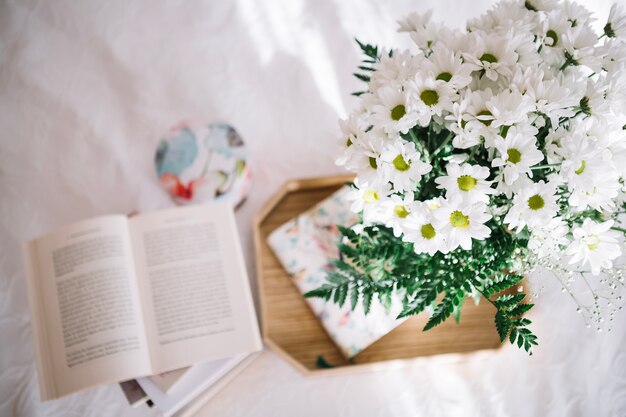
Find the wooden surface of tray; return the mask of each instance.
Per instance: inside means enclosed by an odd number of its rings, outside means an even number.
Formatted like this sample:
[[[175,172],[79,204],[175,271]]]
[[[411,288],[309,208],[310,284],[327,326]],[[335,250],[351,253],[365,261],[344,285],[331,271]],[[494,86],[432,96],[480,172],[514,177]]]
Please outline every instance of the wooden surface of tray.
[[[264,339],[271,348],[303,372],[312,373],[336,372],[342,370],[352,370],[385,361],[402,360],[423,356],[451,353],[460,353],[497,348],[501,345],[494,325],[495,308],[484,301],[477,306],[469,300],[463,305],[460,325],[451,319],[426,332],[421,331],[428,319],[426,313],[412,317],[353,358],[351,362],[345,359],[326,332],[273,253],[267,242],[268,235],[278,227],[314,206],[353,178],[350,176],[288,181],[267,203],[256,219],[254,227],[258,285],[260,290],[262,330]],[[318,357],[337,367],[331,369],[319,368]]]

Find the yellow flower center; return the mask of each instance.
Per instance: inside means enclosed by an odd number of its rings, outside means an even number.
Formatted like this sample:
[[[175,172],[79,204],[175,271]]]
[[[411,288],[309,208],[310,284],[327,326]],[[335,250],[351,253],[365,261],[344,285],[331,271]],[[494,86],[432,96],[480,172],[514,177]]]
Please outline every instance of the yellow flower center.
[[[600,242],[599,238],[595,235],[590,235],[592,236],[588,236],[585,240],[585,242],[590,250],[594,251],[598,247]]]
[[[379,195],[375,190],[371,189],[367,189],[364,193],[363,196],[363,200],[368,203],[373,203],[379,200]]]
[[[530,197],[527,202],[530,209],[533,210],[539,210],[544,207],[545,203],[544,199],[539,195],[538,194]]]
[[[575,171],[575,174],[578,175],[582,174],[584,172],[586,165],[585,160],[582,160],[581,163],[580,167]]]
[[[433,90],[424,90],[420,95],[421,100],[428,106],[433,106],[437,104],[439,100],[439,96],[437,92]]]
[[[507,150],[508,159],[511,163],[516,164],[520,162],[521,160],[521,154],[518,150],[514,148],[511,148]]]
[[[405,218],[408,216],[409,212],[404,205],[396,205],[394,208],[394,213],[397,217],[401,218]]]
[[[402,172],[407,171],[410,167],[410,163],[406,162],[402,155],[397,155],[392,162],[394,166],[397,170]]]
[[[429,240],[435,237],[436,236],[436,232],[432,224],[426,224],[421,227],[421,236],[426,239]]]
[[[450,218],[450,222],[453,227],[463,229],[468,227],[470,222],[469,221],[469,217],[464,215],[461,211],[457,210],[451,213]]]
[[[460,190],[465,191],[469,191],[476,187],[477,181],[474,177],[467,175],[462,175],[457,179],[457,183]]]
[[[397,121],[399,121],[406,113],[406,109],[404,105],[400,104],[396,106],[391,110],[391,116],[392,120]]]

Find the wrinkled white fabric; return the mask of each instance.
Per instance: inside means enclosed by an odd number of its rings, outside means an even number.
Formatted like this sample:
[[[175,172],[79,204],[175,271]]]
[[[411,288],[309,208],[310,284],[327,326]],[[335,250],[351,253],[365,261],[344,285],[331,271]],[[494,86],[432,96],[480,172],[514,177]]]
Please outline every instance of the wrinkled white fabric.
[[[180,120],[227,121],[237,128],[249,145],[255,181],[249,199],[237,215],[250,276],[254,286],[251,221],[261,206],[286,179],[327,175],[343,172],[332,164],[336,153],[337,120],[357,104],[349,94],[363,87],[351,74],[361,58],[352,37],[387,46],[407,46],[409,36],[397,34],[395,21],[413,10],[435,9],[434,18],[459,28],[493,4],[488,0],[463,1],[285,0],[261,2],[253,0],[221,1],[4,1],[0,1],[0,271],[0,416],[154,416],[155,410],[128,408],[118,386],[103,387],[44,404],[39,401],[20,243],[64,224],[101,214],[149,210],[173,205],[156,179],[152,156],[159,137]],[[307,378],[268,350],[205,406],[203,416],[304,416],[327,415],[356,416],[626,416],[626,313],[618,314],[611,333],[601,334],[586,328],[569,299],[548,275],[537,275],[547,286],[531,316],[541,344],[532,358],[508,345],[496,352],[466,356],[456,362],[425,358],[408,368],[320,378]],[[584,1],[603,20],[608,15],[609,1]]]

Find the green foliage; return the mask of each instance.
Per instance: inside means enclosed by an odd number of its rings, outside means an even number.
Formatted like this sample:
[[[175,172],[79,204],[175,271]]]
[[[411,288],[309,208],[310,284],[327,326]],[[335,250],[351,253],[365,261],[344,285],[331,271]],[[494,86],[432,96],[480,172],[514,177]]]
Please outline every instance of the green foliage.
[[[354,39],[359,46],[365,56],[362,61],[362,65],[357,68],[363,72],[355,73],[353,75],[360,80],[367,83],[370,81],[370,74],[376,70],[372,65],[380,61],[378,46],[367,44],[361,43],[358,39]],[[368,91],[360,91],[351,94],[355,96],[360,96]]]
[[[481,295],[496,308],[495,322],[497,331],[502,341],[507,338],[530,353],[532,346],[537,344],[536,336],[527,328],[531,321],[521,316],[534,306],[524,303],[525,293],[511,293],[510,289],[519,285],[523,277],[509,273],[517,250],[526,243],[514,237],[497,222],[493,220],[487,223],[492,232],[490,237],[483,241],[475,241],[470,251],[459,249],[447,254],[437,253],[433,255],[414,253],[413,245],[395,237],[391,229],[383,226],[366,226],[360,234],[343,226],[339,228],[343,238],[339,246],[341,257],[333,261],[336,270],[328,272],[327,282],[320,287],[307,293],[305,297],[319,297],[343,305],[349,299],[351,308],[356,308],[360,302],[367,314],[370,309],[372,301],[376,296],[387,309],[395,292],[401,295],[404,306],[398,318],[419,314],[432,305],[432,314],[423,331],[428,330],[442,323],[453,314],[458,321],[462,304],[467,297]]]

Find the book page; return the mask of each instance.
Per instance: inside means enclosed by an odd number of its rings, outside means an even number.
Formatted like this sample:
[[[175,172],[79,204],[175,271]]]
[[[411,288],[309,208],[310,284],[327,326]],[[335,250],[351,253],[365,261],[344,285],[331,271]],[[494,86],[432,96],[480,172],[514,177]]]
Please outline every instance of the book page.
[[[213,360],[258,350],[262,347],[232,209],[227,203],[216,203],[209,205],[186,207],[145,214],[129,219],[138,278],[141,290],[142,303],[154,374],[179,368],[203,361]]]
[[[32,298],[33,316],[41,390],[43,399],[50,399],[98,385],[115,382],[149,373],[150,367],[143,321],[139,304],[138,290],[126,216],[108,216],[77,223],[28,243],[29,285]]]

